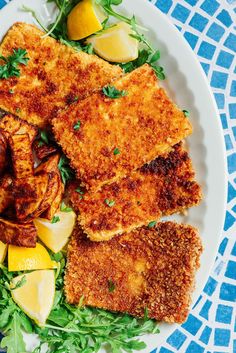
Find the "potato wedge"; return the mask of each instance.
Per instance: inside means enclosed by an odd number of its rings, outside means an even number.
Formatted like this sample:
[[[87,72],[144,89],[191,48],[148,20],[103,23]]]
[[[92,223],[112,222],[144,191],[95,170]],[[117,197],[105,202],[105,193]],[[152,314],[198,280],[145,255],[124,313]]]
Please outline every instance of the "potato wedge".
[[[1,213],[11,205],[13,204],[14,199],[12,191],[13,187],[13,182],[12,178],[9,174],[5,174],[0,181],[0,213]]]
[[[0,218],[0,239],[3,243],[10,244],[18,246],[27,247],[36,247],[37,232],[33,222],[28,223],[24,224],[19,224],[15,222],[11,222],[11,221]]]
[[[28,134],[26,133],[27,134],[22,134],[20,135],[16,134],[9,137],[9,141],[11,149],[13,166],[15,177],[16,179],[25,178],[29,178],[33,176],[34,175],[33,164],[34,166],[33,157],[31,146],[31,142]]]
[[[0,175],[2,175],[6,167],[7,163],[7,154],[6,156],[7,151],[7,147],[8,143],[7,144],[7,139],[3,131],[1,129],[0,131]]]
[[[20,134],[25,134],[27,133],[31,142],[32,143],[34,139],[37,135],[38,133],[38,129],[33,125],[23,120],[12,114],[8,113],[7,113],[1,117],[0,118],[0,129],[2,129],[7,135]]]
[[[17,219],[23,221],[27,219],[34,218],[34,214],[38,209],[44,198],[47,190],[49,177],[47,173],[40,173],[39,175],[31,177],[18,179],[15,180],[14,185],[15,206]]]
[[[41,160],[57,152],[57,148],[56,147],[52,145],[48,145],[46,144],[40,145],[40,141],[39,140],[35,140],[33,144],[33,148],[36,155],[39,160]]]
[[[42,213],[48,209],[54,201],[57,196],[60,186],[60,178],[57,172],[52,172],[48,174],[48,184],[46,192],[43,200],[36,211],[34,212],[34,216],[35,218],[39,217]]]
[[[53,172],[51,171],[58,172],[59,174],[58,165],[60,158],[60,154],[57,153],[52,156],[51,155],[48,159],[44,161],[35,169],[35,173],[36,175],[41,172]]]
[[[42,214],[42,218],[47,218],[45,219],[51,220],[55,214],[58,210],[61,204],[63,198],[64,190],[64,185],[60,179],[59,187],[57,192],[57,196],[56,197],[50,205],[50,207]]]

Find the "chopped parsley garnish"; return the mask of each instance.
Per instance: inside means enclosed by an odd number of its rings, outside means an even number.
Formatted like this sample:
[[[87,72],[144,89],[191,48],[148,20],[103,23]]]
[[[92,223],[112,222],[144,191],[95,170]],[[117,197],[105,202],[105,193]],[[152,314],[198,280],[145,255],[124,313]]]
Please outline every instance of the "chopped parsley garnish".
[[[14,94],[14,90],[13,89],[9,89],[9,93],[12,94]]]
[[[187,117],[191,116],[190,115],[190,112],[187,110],[183,110],[184,115]]]
[[[74,173],[70,166],[69,165],[69,161],[66,157],[65,155],[62,155],[60,159],[58,164],[58,168],[60,172],[62,180],[63,183],[65,184],[74,177]]]
[[[120,154],[120,150],[117,148],[115,148],[113,152],[114,155],[119,155]]]
[[[155,226],[157,222],[155,221],[153,221],[148,224],[148,228],[151,228],[155,227]]]
[[[20,113],[21,111],[21,110],[18,106],[16,109],[16,113]]]
[[[102,89],[103,94],[108,97],[114,99],[115,99],[126,96],[127,95],[127,91],[123,90],[121,90],[121,91],[117,89],[113,86],[107,85],[109,86],[107,86]]]
[[[80,194],[80,195],[84,195],[85,192],[79,187],[77,187],[76,192]]]
[[[81,126],[81,122],[78,120],[76,124],[75,124],[73,128],[75,129],[73,130],[79,130]]]
[[[108,282],[108,288],[109,292],[113,292],[115,289],[115,285],[113,281],[109,279]]]
[[[107,206],[112,207],[115,205],[115,201],[113,200],[105,199],[105,201],[104,201]]]
[[[60,221],[60,217],[58,216],[54,216],[51,222],[52,224],[56,223]]]
[[[24,49],[19,48],[17,49],[13,49],[13,54],[10,55],[6,57],[1,55],[0,56],[0,60],[4,62],[4,64],[0,66],[0,79],[7,79],[11,77],[19,77],[20,75],[20,70],[18,66],[21,64],[23,65],[27,65],[29,58],[25,55],[27,55],[27,51]]]
[[[63,212],[70,212],[74,210],[70,207],[66,206],[66,205],[63,201],[61,204],[60,210]]]
[[[79,99],[78,95],[77,97],[76,95],[73,100],[75,102],[77,102]]]

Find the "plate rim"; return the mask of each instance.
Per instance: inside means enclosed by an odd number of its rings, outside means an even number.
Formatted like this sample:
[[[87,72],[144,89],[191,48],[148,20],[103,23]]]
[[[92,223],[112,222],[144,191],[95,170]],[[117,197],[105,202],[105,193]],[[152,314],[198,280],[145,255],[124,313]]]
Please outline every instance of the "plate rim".
[[[224,167],[220,172],[221,176],[220,177],[222,181],[221,198],[222,202],[219,213],[221,218],[218,222],[217,241],[212,252],[212,256],[208,262],[208,267],[202,280],[201,281],[201,285],[195,291],[194,298],[200,295],[209,276],[213,266],[219,245],[224,224],[227,201],[227,163],[226,154],[223,131],[220,122],[220,115],[208,80],[201,66],[197,56],[179,31],[167,16],[168,15],[162,13],[155,5],[147,0],[135,0],[135,6],[143,8],[147,7],[148,11],[154,12],[153,13],[152,17],[159,17],[164,22],[168,32],[171,32],[171,35],[178,38],[177,42],[181,43],[185,51],[190,59],[194,64],[200,77],[200,81],[204,84],[204,88],[209,98],[209,106],[214,113],[215,117],[214,122],[218,136],[217,142],[220,142],[221,163]],[[176,324],[171,325],[161,324],[167,328],[164,329],[167,331],[163,334],[156,335],[157,341],[154,345],[149,345],[143,352],[150,352],[150,350],[156,348],[157,343],[158,345],[172,333],[178,325]],[[6,6],[0,10],[0,18],[3,17],[3,23],[7,21],[7,14],[12,11],[18,11],[16,7],[20,3],[30,3],[29,0],[13,0],[9,3]],[[30,6],[39,6],[41,1],[43,6],[44,0],[37,0],[37,5],[33,4]],[[123,6],[125,9],[125,3],[134,1],[130,0],[123,0]],[[193,306],[196,299],[194,299],[192,305]],[[155,30],[153,30],[156,34],[158,38],[158,35]]]

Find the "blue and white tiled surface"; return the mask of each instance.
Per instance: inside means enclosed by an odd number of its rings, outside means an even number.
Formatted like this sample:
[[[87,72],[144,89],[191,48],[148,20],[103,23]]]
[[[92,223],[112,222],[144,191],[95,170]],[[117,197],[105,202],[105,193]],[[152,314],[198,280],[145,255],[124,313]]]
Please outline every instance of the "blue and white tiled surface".
[[[219,109],[222,126],[224,133],[228,164],[228,202],[224,229],[214,268],[195,306],[192,310],[186,323],[175,330],[162,346],[150,353],[236,353],[236,0],[151,0],[159,9],[167,15],[180,31],[198,57],[211,85]],[[0,9],[7,4],[8,0],[0,0]]]

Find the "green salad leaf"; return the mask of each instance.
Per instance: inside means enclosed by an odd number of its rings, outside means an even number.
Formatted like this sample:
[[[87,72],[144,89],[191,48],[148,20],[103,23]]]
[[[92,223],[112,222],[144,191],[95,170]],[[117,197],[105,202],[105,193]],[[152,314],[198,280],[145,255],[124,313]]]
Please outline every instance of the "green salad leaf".
[[[23,273],[17,272],[13,273],[8,271],[6,266],[0,265],[0,329],[5,335],[1,342],[1,347],[6,349],[8,353],[26,353],[26,348],[23,338],[22,332],[34,333],[38,335],[40,339],[39,345],[34,349],[33,353],[40,353],[44,343],[48,345],[47,353],[91,353],[96,352],[105,345],[111,353],[120,353],[124,350],[131,353],[134,350],[140,350],[144,349],[146,345],[137,337],[147,333],[158,333],[159,331],[155,321],[148,319],[147,312],[143,320],[137,319],[126,314],[119,314],[99,309],[87,307],[83,306],[83,297],[78,306],[69,305],[66,301],[64,291],[64,274],[66,262],[65,253],[61,252],[57,254],[50,253],[52,260],[57,261],[59,270],[57,271],[56,284],[56,293],[53,308],[48,318],[47,323],[44,328],[39,327],[25,315],[12,299],[10,289],[9,291],[11,278]],[[111,281],[107,284],[111,291],[115,290],[115,284]]]

